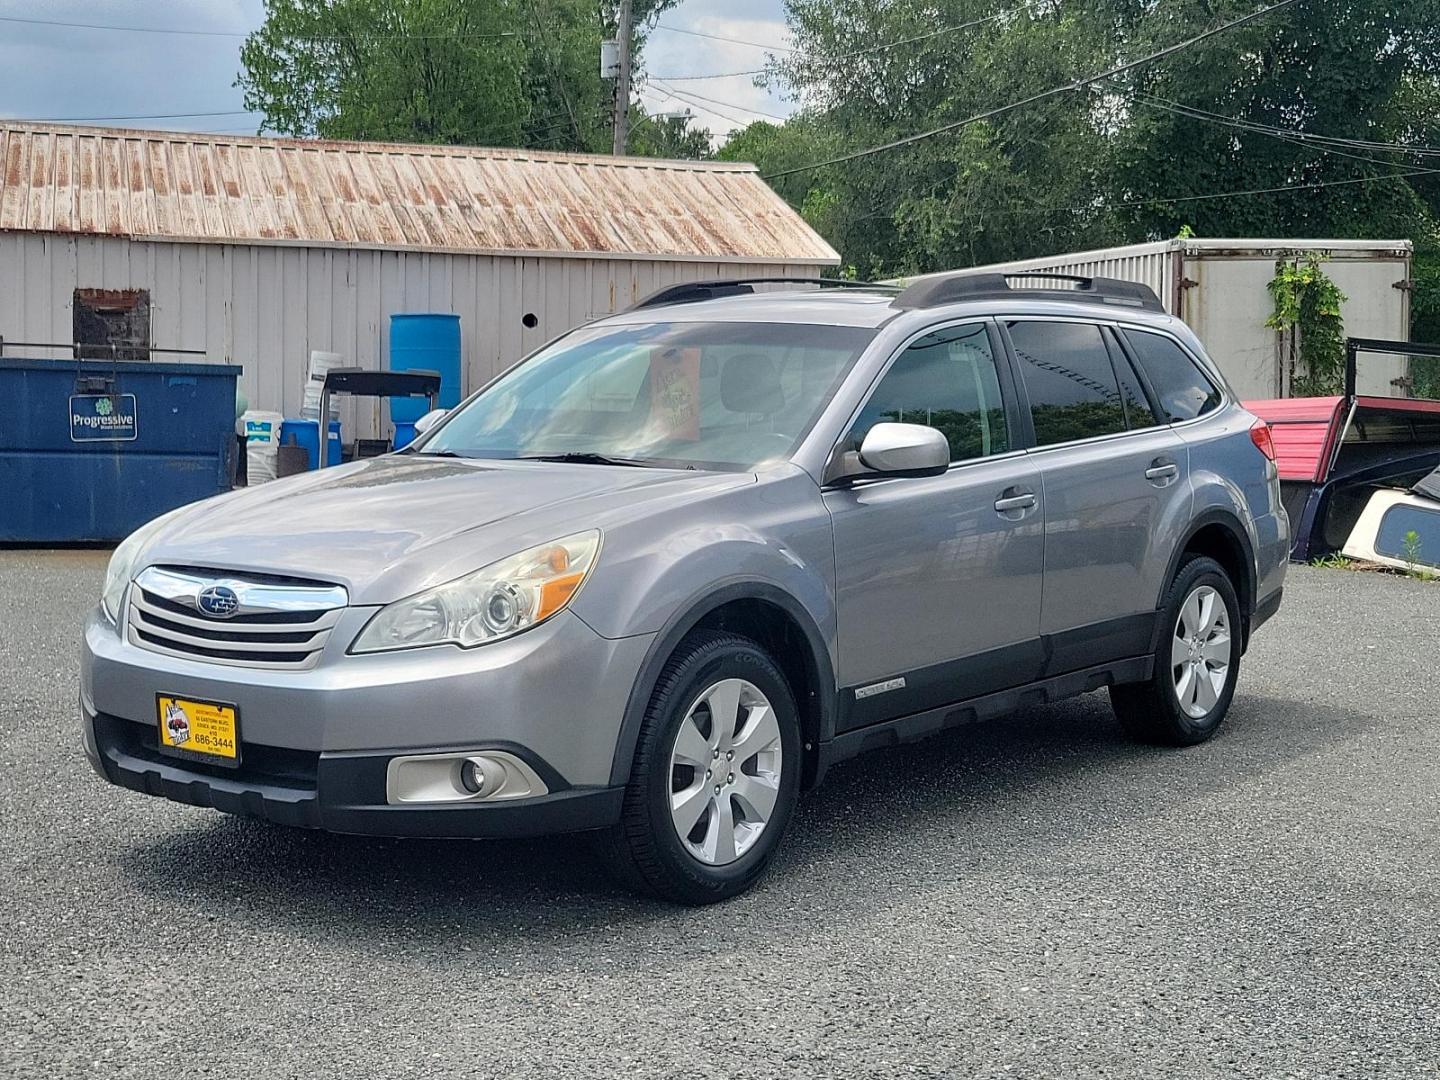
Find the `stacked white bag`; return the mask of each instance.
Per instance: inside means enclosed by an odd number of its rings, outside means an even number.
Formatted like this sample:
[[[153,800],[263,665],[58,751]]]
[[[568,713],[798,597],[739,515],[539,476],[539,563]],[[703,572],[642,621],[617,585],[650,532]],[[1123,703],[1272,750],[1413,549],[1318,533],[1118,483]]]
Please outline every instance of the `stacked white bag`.
[[[343,366],[343,358],[339,353],[311,350],[300,412],[301,418],[318,420],[321,394],[326,374],[333,368]],[[332,399],[330,406],[331,420],[339,419],[338,400]]]
[[[246,453],[247,483],[253,485],[276,479],[278,451],[284,417],[282,413],[254,410],[243,412],[240,421],[245,438]]]

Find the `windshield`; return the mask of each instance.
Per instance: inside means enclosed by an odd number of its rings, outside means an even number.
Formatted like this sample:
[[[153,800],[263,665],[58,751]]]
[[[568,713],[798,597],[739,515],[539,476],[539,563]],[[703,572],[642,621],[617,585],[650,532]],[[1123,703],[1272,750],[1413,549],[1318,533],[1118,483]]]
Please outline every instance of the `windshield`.
[[[461,409],[419,447],[418,453],[507,458],[584,457],[677,467],[751,468],[763,461],[789,455],[854,359],[875,334],[871,329],[808,324],[659,322],[579,329],[509,371]]]

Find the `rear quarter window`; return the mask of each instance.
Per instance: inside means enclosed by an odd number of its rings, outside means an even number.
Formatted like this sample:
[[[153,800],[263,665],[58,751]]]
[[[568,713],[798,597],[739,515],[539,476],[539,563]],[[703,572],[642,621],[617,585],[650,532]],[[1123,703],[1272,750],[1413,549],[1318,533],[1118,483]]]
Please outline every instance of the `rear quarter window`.
[[[1125,328],[1122,334],[1149,380],[1168,422],[1179,422],[1194,419],[1219,407],[1222,399],[1220,390],[1200,368],[1191,356],[1172,339],[1164,335]]]

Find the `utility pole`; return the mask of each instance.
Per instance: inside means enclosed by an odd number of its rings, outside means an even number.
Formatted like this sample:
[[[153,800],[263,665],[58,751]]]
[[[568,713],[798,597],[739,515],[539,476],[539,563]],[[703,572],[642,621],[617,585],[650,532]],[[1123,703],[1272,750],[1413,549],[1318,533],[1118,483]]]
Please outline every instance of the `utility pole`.
[[[615,91],[615,108],[613,126],[613,154],[619,156],[626,155],[629,129],[628,112],[630,95],[632,18],[632,0],[620,0],[617,34],[618,68]]]

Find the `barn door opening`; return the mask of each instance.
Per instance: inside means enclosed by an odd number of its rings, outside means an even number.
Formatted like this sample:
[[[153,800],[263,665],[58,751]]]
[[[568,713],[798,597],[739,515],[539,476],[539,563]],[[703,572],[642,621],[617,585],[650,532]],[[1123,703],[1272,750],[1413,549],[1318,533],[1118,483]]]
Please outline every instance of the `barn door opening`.
[[[123,360],[148,360],[150,351],[150,305],[148,289],[76,289],[73,298],[73,340],[78,358],[113,358]]]

